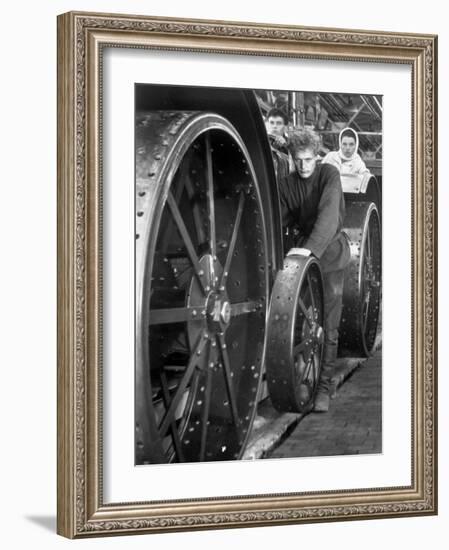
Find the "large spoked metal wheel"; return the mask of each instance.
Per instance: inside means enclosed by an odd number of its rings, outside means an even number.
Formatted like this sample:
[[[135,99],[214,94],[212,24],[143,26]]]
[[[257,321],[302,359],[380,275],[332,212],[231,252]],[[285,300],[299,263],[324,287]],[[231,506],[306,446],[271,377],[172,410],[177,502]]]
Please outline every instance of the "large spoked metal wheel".
[[[297,256],[290,256],[285,259],[283,270],[278,272],[272,293],[267,333],[266,370],[267,384],[270,397],[275,408],[280,411],[299,412],[307,412],[312,407],[319,380],[324,340],[323,323],[323,288],[320,268],[316,259]]]
[[[263,363],[266,315],[268,298],[268,265],[265,223],[257,179],[248,153],[239,135],[230,123],[218,115],[198,112],[156,111],[139,115],[136,127],[136,463],[228,460],[239,458],[244,448],[255,413]]]
[[[361,202],[347,203],[344,230],[349,237],[351,253],[351,260],[346,270],[343,297],[343,308],[340,329],[340,347],[355,352],[364,356],[369,356],[373,351],[376,338],[380,313],[381,299],[381,234],[379,217],[377,209],[373,203]]]

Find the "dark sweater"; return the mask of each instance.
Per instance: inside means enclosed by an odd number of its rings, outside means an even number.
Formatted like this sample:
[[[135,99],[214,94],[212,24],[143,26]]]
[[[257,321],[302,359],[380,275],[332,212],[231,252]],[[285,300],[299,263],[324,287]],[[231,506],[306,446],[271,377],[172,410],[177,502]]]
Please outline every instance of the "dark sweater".
[[[317,164],[313,173],[309,178],[301,178],[296,171],[281,180],[280,185],[280,191],[283,225],[298,230],[297,246],[303,247],[310,250],[320,261],[324,272],[332,271],[344,268],[349,261],[350,255],[349,246],[346,238],[341,232],[345,215],[345,206],[340,177],[338,170],[329,164]]]

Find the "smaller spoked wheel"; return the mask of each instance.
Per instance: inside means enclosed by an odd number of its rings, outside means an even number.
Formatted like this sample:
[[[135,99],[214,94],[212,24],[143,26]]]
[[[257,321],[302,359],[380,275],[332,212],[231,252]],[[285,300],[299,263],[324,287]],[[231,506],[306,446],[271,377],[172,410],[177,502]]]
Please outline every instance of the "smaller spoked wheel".
[[[297,256],[288,256],[284,262],[284,268],[277,274],[272,293],[267,330],[266,373],[268,390],[273,405],[278,411],[306,413],[312,407],[319,380],[324,341],[323,320],[323,287],[320,267],[316,259]]]
[[[345,231],[350,241],[351,257],[350,263],[346,269],[343,296],[343,307],[340,331],[340,347],[367,356],[373,352],[375,345],[379,321],[381,305],[381,235],[379,215],[375,204],[365,202],[347,203],[344,232]]]

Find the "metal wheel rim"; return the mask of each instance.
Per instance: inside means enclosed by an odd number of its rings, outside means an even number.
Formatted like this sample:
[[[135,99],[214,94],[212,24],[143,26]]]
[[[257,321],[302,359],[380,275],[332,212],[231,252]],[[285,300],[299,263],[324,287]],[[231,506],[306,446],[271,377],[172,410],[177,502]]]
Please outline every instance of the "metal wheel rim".
[[[372,353],[376,338],[379,314],[381,293],[381,273],[380,224],[377,209],[371,208],[367,217],[363,233],[364,237],[364,241],[361,247],[361,256],[360,261],[361,265],[359,282],[360,292],[360,312],[362,332],[362,343],[365,356]]]
[[[312,406],[319,380],[324,341],[323,324],[323,292],[320,268],[318,262],[312,258],[290,256],[286,258],[283,270],[278,273],[272,293],[268,323],[266,363],[268,390],[275,409],[288,412],[307,412]]]
[[[346,269],[343,296],[343,306],[340,329],[340,352],[360,354],[368,357],[374,350],[380,313],[381,291],[381,230],[378,212],[375,203],[355,202],[347,204],[347,212],[344,224],[346,233],[350,242],[351,260]]]

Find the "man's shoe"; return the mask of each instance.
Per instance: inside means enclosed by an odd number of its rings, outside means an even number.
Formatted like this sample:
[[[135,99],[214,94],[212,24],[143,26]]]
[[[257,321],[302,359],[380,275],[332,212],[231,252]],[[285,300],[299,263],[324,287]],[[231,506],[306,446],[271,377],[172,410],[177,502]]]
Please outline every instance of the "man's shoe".
[[[326,412],[329,410],[330,402],[330,397],[328,388],[323,388],[319,387],[315,398],[314,405],[314,409],[313,407],[314,412]]]

